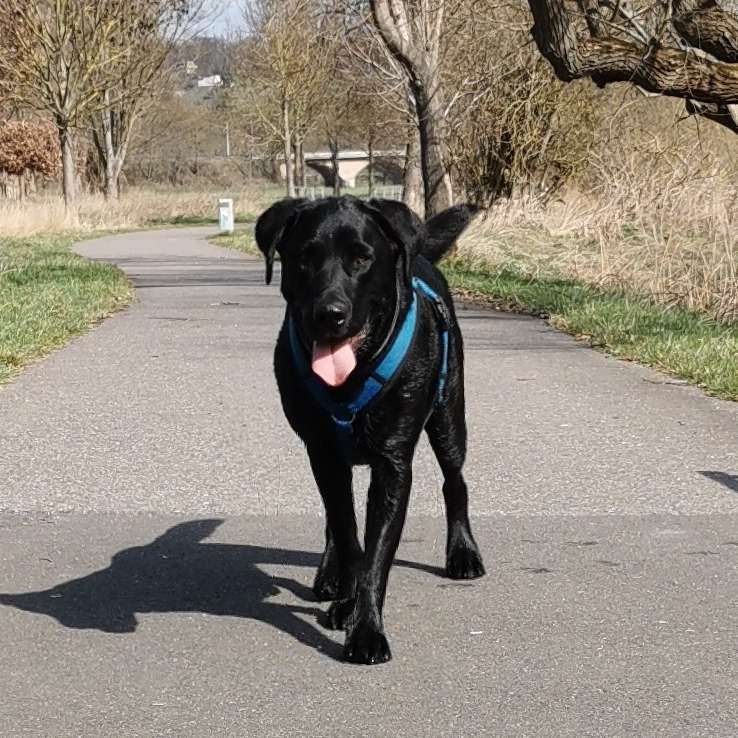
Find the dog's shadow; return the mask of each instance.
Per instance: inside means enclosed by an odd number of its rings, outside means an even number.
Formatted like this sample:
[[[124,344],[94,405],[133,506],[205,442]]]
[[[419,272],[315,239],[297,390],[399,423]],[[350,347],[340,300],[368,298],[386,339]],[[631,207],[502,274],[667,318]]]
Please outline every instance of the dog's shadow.
[[[259,565],[279,565],[317,568],[321,556],[315,553],[257,546],[202,542],[224,522],[218,518],[186,522],[173,527],[147,545],[125,549],[114,555],[107,568],[42,591],[17,594],[0,594],[0,604],[50,616],[66,627],[78,629],[93,629],[116,634],[133,633],[137,629],[137,613],[197,612],[215,615],[248,618],[267,623],[335,659],[341,658],[342,646],[299,615],[317,617],[323,615],[310,588],[292,579],[273,576],[260,569]],[[270,601],[282,588],[310,605],[297,605]],[[437,573],[436,568],[408,562],[398,562],[410,567]]]

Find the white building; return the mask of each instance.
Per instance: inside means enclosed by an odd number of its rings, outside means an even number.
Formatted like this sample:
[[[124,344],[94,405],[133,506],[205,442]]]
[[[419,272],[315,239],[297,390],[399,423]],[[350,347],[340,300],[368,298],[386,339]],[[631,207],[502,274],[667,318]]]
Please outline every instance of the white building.
[[[224,84],[220,75],[214,75],[199,79],[197,85],[200,88],[213,88],[220,87]]]

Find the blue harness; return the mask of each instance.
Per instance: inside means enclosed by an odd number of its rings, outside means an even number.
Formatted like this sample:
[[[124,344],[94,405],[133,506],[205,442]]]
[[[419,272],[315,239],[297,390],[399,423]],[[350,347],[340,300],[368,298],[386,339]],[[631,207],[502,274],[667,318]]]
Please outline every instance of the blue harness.
[[[288,319],[289,338],[293,356],[297,369],[314,400],[332,418],[341,446],[348,454],[351,448],[354,422],[359,414],[380,397],[398,374],[412,345],[416,331],[418,310],[418,294],[430,300],[438,319],[441,348],[441,361],[436,398],[436,403],[443,403],[448,370],[449,337],[450,323],[447,308],[441,297],[422,279],[413,277],[412,299],[400,328],[394,338],[375,361],[372,371],[354,398],[348,401],[338,402],[331,395],[327,387],[313,372],[298,334],[297,326],[291,314]]]

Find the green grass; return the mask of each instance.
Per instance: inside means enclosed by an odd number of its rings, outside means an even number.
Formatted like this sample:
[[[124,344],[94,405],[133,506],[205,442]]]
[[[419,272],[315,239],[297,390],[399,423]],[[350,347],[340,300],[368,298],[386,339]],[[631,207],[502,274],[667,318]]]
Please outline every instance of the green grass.
[[[78,335],[103,318],[130,302],[132,289],[124,274],[115,267],[88,261],[70,252],[69,247],[77,238],[73,234],[62,236],[44,236],[22,239],[0,239],[0,384],[19,372],[22,367],[63,345],[73,336]]]
[[[253,227],[237,228],[232,234],[220,234],[209,239],[211,243],[217,246],[234,249],[252,255],[258,255],[259,252],[254,239],[254,232]]]
[[[147,226],[157,227],[176,226],[204,226],[218,224],[219,220],[217,216],[187,215],[178,215],[170,218],[152,218],[147,221]],[[256,222],[257,216],[250,213],[237,213],[233,221],[237,224],[250,224]]]
[[[602,290],[580,282],[552,277],[532,277],[510,269],[474,266],[458,259],[445,261],[443,268],[451,286],[468,296],[488,302],[499,308],[544,316],[557,328],[572,334],[591,346],[602,349],[617,357],[651,366],[700,386],[710,394],[727,399],[738,400],[738,324],[728,325],[717,322],[704,315],[681,308],[673,308],[657,305],[644,298],[622,292]]]
[[[448,259],[442,266],[452,288],[473,299],[491,304],[500,309],[543,316],[557,328],[572,334],[592,347],[604,350],[617,357],[651,366],[700,386],[710,394],[727,399],[738,400],[738,325],[721,324],[702,314],[680,308],[664,307],[637,295],[599,289],[581,282],[553,277],[529,276],[520,270],[472,265],[461,259]],[[234,234],[215,236],[211,243],[258,255],[251,228],[237,230]]]

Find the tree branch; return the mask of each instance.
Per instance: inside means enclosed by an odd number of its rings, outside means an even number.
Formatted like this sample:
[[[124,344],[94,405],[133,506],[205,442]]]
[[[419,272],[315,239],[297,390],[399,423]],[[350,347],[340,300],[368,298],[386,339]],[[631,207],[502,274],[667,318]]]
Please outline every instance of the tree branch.
[[[692,46],[699,48],[724,62],[738,62],[738,18],[720,8],[714,0],[673,0],[674,15],[672,25],[679,35]]]
[[[534,19],[532,34],[541,53],[551,64],[557,76],[564,81],[588,77],[600,85],[621,81],[631,82],[650,92],[706,103],[727,104],[738,104],[738,67],[729,63],[704,59],[688,51],[662,46],[656,41],[643,45],[614,38],[582,38],[568,13],[563,0],[529,0]]]

